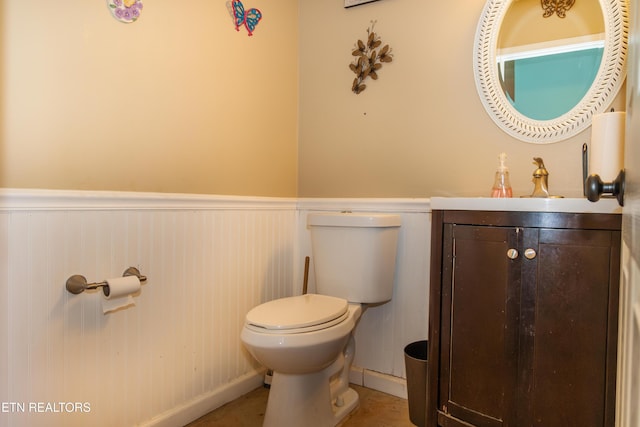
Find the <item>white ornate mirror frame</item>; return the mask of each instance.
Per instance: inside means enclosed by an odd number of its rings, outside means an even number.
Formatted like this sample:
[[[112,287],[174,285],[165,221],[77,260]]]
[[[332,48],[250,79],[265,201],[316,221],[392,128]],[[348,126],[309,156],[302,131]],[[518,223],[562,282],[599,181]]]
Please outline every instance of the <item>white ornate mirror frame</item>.
[[[528,118],[515,109],[504,94],[499,80],[496,53],[501,24],[512,0],[488,0],[484,8],[477,28],[473,56],[474,75],[478,92],[485,109],[498,126],[511,136],[524,141],[534,143],[552,143],[568,139],[590,126],[592,115],[606,111],[617,94],[626,76],[626,59],[628,44],[629,22],[628,0],[599,0],[605,22],[605,44],[602,61],[594,82],[585,96],[573,109],[554,119],[541,121]]]

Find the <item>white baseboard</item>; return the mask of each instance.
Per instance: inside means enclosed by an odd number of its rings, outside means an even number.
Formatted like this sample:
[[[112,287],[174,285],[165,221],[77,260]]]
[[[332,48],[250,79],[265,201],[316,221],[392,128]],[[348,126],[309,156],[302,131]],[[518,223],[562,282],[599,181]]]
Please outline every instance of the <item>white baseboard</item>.
[[[149,420],[138,425],[142,427],[174,427],[180,425],[185,425],[195,420],[217,408],[259,387],[263,384],[264,376],[264,371],[255,371],[255,372],[244,376],[218,389],[197,398],[183,405],[176,407]]]
[[[350,382],[354,384],[358,385],[379,391],[405,399],[407,399],[407,388],[405,379],[386,374],[381,373],[356,366],[352,366],[350,373]]]
[[[141,427],[174,427],[178,425],[185,425],[195,420],[217,408],[263,385],[264,371],[257,371],[251,374],[246,375],[223,387],[164,413],[140,424]],[[354,384],[369,388],[406,399],[407,395],[406,383],[404,379],[353,366],[350,372],[350,382]]]

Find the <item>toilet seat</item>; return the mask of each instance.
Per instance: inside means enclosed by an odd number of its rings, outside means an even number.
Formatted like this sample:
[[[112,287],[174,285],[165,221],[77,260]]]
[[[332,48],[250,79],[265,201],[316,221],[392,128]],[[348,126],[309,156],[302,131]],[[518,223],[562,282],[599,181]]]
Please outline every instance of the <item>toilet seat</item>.
[[[247,328],[263,333],[284,334],[289,334],[309,332],[327,328],[343,322],[348,316],[348,302],[344,299],[330,296],[313,294],[300,295],[302,296],[287,297],[267,302],[254,308],[247,313],[245,323]]]

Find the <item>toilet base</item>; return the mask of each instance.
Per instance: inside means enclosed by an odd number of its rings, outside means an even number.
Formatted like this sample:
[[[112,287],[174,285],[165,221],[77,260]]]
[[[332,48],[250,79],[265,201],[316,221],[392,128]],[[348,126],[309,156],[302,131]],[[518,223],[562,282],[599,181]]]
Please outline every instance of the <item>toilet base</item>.
[[[352,388],[348,388],[342,395],[343,403],[340,407],[336,406],[334,401],[333,408],[334,414],[336,421],[336,425],[342,421],[354,410],[358,407],[359,403],[359,396],[357,392]]]
[[[331,400],[330,384],[324,371],[302,375],[293,375],[274,372],[264,420],[263,427],[301,426],[310,427],[334,427],[359,405],[359,396],[355,390],[348,388],[341,396],[341,406],[337,406]]]

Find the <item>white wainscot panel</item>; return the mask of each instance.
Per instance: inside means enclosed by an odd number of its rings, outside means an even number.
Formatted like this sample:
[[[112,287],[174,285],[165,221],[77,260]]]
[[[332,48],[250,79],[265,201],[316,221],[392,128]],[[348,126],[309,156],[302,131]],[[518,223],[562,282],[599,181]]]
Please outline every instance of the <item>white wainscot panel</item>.
[[[13,411],[0,413],[0,425],[11,427],[47,425],[92,426],[135,425],[164,426],[182,425],[262,384],[262,368],[245,352],[239,337],[246,311],[261,302],[301,292],[304,257],[311,254],[305,215],[310,210],[362,210],[400,213],[403,217],[393,301],[367,311],[358,326],[356,360],[363,378],[376,378],[375,388],[384,389],[384,378],[389,375],[394,391],[404,375],[403,348],[409,342],[427,337],[430,211],[427,200],[377,199],[302,200],[156,194],[1,190],[0,196],[0,401],[12,405]],[[136,267],[149,278],[135,298],[135,306],[103,316],[100,291],[71,295],[63,287],[68,276],[81,273],[91,282],[119,276],[129,266]],[[37,408],[30,412],[29,406],[39,402],[52,405]],[[59,402],[77,404],[70,413]]]
[[[58,206],[51,194],[45,192],[46,206],[37,202],[38,194],[20,198],[29,202],[27,207],[2,205],[0,220],[0,312],[3,320],[0,324],[0,401],[11,404],[14,410],[0,413],[0,426],[68,425],[77,426],[181,425],[260,385],[262,368],[246,353],[239,339],[245,313],[260,302],[292,294],[296,227],[296,203],[262,200],[225,199],[221,207],[217,204],[222,199],[199,197],[185,208],[182,204],[188,197],[168,201],[159,196],[129,196],[108,206],[98,193],[94,209],[91,199],[95,195],[83,193],[80,198],[64,193],[64,206]],[[128,266],[136,267],[149,278],[135,298],[135,306],[105,316],[101,310],[101,293],[96,290],[73,296],[64,289],[65,279],[74,274],[84,274],[90,282],[120,276]],[[39,402],[51,405],[33,408]]]

